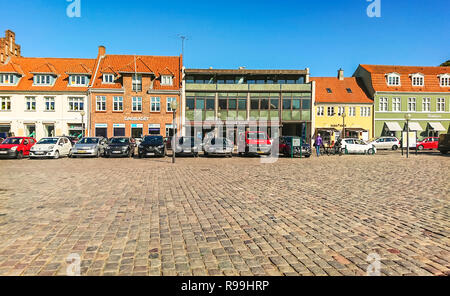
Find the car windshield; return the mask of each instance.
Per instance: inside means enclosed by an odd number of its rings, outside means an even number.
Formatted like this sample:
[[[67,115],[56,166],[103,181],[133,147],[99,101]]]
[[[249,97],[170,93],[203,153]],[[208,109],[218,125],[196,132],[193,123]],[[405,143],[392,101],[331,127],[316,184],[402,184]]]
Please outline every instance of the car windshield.
[[[58,140],[57,138],[44,138],[40,140],[37,144],[56,144]]]
[[[76,143],[80,144],[96,144],[100,141],[99,140],[98,138],[84,138],[82,139]]]
[[[20,144],[22,139],[20,138],[9,138],[5,139],[2,143],[3,144],[11,144],[18,145]]]
[[[248,133],[247,138],[251,140],[263,139],[267,139],[267,137],[265,133],[261,132],[256,132],[254,133]]]
[[[355,139],[354,142],[355,140],[355,144],[363,145],[367,145],[366,144],[365,142],[361,140]]]
[[[162,145],[163,143],[163,137],[161,136],[146,136],[143,141],[144,143],[153,144]]]
[[[129,143],[129,139],[127,138],[112,138],[110,141],[111,144],[127,144]]]

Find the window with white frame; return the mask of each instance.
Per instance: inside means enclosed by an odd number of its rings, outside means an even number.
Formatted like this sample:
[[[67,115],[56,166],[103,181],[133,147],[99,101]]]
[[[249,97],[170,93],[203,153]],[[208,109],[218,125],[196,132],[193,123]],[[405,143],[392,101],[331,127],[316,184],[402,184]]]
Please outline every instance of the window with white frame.
[[[423,98],[422,101],[422,111],[427,112],[431,111],[431,98]]]
[[[400,112],[401,110],[401,98],[400,98],[397,97],[392,99],[392,111],[396,112]]]
[[[322,106],[318,106],[317,109],[317,116],[324,116],[324,107]]]
[[[113,98],[113,111],[123,111],[123,97],[116,96],[114,97]]]
[[[331,117],[335,115],[334,107],[333,106],[329,106],[328,108],[327,106],[327,116]]]
[[[171,107],[172,102],[176,102],[177,101],[175,97],[168,97],[167,100],[166,105],[167,109],[166,107],[167,112],[173,112],[172,105]]]
[[[408,111],[411,112],[415,112],[416,110],[416,98],[408,98]]]
[[[12,74],[0,74],[0,84],[7,85],[12,85],[16,83],[16,75]]]
[[[449,87],[450,85],[450,75],[448,74],[444,74],[439,76],[440,84],[441,87]]]
[[[412,86],[424,86],[424,76],[421,74],[414,74],[410,77],[412,77]]]
[[[356,107],[349,107],[349,116],[351,117],[355,117],[356,115]]]
[[[173,77],[170,75],[162,75],[161,78],[161,85],[171,86],[173,83]]]
[[[70,97],[68,98],[69,106],[69,111],[83,111],[84,109],[84,99],[79,97]]]
[[[345,107],[340,106],[339,108],[338,106],[338,116],[342,116],[345,112]]]
[[[51,75],[36,75],[33,77],[34,85],[51,85],[53,80]]]
[[[26,97],[26,111],[36,111],[36,98],[34,97]]]
[[[142,112],[142,97],[133,97],[132,100],[132,111],[135,112]]]
[[[388,98],[380,98],[379,105],[379,111],[388,111]]]
[[[44,98],[45,104],[45,111],[55,111],[55,98],[53,97],[46,97]]]
[[[140,74],[133,74],[132,79],[132,89],[134,92],[138,92],[142,91],[142,75]]]
[[[360,113],[361,117],[370,117],[371,113],[371,107],[361,107],[361,115]]]
[[[160,112],[160,97],[151,97],[151,112]]]
[[[97,96],[96,99],[96,111],[106,111],[106,96]]]
[[[70,75],[69,78],[69,85],[72,86],[87,86],[89,81],[88,77],[84,75]]]
[[[0,97],[0,111],[11,111],[11,102],[10,97]]]
[[[445,98],[437,98],[437,112],[445,112]]]
[[[391,73],[386,75],[387,83],[388,86],[399,86],[401,83],[400,79],[400,75],[396,73]]]
[[[114,74],[103,74],[103,83],[109,84],[114,83]]]

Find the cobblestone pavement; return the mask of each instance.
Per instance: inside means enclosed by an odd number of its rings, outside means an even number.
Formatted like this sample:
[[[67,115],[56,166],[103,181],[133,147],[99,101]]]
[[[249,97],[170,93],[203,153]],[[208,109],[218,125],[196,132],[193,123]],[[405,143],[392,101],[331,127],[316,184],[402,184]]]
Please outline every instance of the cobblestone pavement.
[[[450,266],[449,225],[450,191],[449,180],[450,157],[433,154],[414,156],[407,160],[398,153],[385,153],[377,156],[335,156],[306,159],[280,159],[276,164],[260,164],[259,158],[179,158],[174,166],[169,159],[107,159],[5,160],[0,162],[0,275],[66,275],[69,255],[75,253],[81,255],[81,275],[365,275],[369,264],[367,256],[376,252],[381,258],[381,274],[386,275],[449,275]]]

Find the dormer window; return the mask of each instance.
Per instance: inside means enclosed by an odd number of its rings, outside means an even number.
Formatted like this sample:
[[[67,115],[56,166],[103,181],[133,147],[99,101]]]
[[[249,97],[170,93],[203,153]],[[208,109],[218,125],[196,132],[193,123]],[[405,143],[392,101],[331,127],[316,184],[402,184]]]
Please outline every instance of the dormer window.
[[[443,75],[439,75],[440,85],[442,87],[450,87],[450,74],[441,74]]]
[[[69,78],[69,86],[87,86],[89,81],[88,77],[85,75],[70,75]]]
[[[16,75],[14,74],[0,74],[0,85],[12,85],[16,84],[18,80]]]
[[[173,77],[169,75],[162,75],[161,78],[161,85],[172,86],[173,84]]]
[[[389,73],[391,74],[387,74],[386,77],[387,85],[390,86],[401,86],[400,75],[396,73]]]
[[[424,75],[423,75],[419,73],[411,75],[412,82],[412,86],[424,86]]]
[[[103,83],[108,83],[106,84],[110,83],[108,84],[114,83],[114,74],[103,74]]]
[[[53,79],[52,75],[48,75],[38,74],[40,75],[36,75],[33,77],[34,83],[34,85],[45,86],[52,85],[54,78]]]

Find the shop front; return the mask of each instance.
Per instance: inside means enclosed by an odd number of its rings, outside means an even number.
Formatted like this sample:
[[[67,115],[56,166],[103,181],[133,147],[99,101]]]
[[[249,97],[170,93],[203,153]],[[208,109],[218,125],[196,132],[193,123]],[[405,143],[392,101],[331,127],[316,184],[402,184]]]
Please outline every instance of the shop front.
[[[81,138],[82,136],[83,127],[82,123],[69,123],[68,126],[68,130],[69,136],[74,137]]]
[[[95,136],[97,137],[101,137],[108,138],[108,125],[106,124],[95,124]]]
[[[403,130],[398,122],[385,122],[381,136],[387,136],[400,138],[400,132]]]
[[[11,133],[11,125],[8,121],[8,123],[0,123],[0,137],[3,138],[7,138]]]
[[[126,128],[125,124],[113,124],[113,136],[116,137],[125,137],[126,133]]]
[[[447,131],[443,125],[439,122],[429,122],[427,125],[427,133],[428,137],[439,137],[440,133],[443,132],[445,133]]]
[[[161,135],[161,128],[160,124],[148,124],[148,135]]]
[[[131,137],[134,138],[142,138],[144,135],[144,125],[142,124],[131,124]]]

